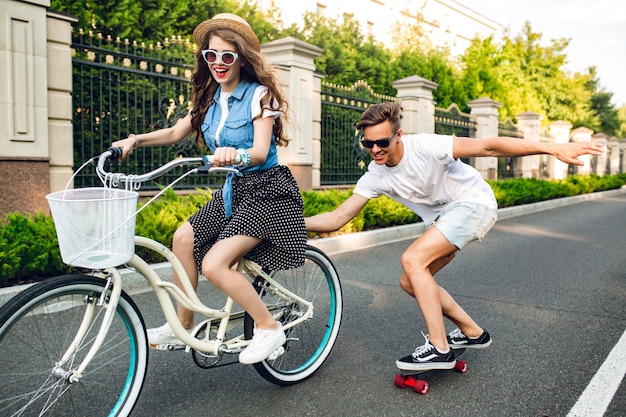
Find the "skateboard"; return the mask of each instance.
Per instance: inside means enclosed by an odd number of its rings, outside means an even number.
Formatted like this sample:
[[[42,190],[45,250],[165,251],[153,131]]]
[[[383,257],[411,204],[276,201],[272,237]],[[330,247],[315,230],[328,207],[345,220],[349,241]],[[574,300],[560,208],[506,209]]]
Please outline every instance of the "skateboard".
[[[404,388],[411,387],[416,392],[423,395],[428,393],[430,386],[428,381],[422,379],[418,376],[425,374],[441,371],[446,371],[453,370],[459,373],[463,373],[467,372],[468,366],[466,361],[460,360],[458,358],[466,349],[456,349],[454,352],[457,359],[454,369],[432,369],[412,371],[410,370],[401,370],[400,373],[395,375],[394,383],[397,387]]]

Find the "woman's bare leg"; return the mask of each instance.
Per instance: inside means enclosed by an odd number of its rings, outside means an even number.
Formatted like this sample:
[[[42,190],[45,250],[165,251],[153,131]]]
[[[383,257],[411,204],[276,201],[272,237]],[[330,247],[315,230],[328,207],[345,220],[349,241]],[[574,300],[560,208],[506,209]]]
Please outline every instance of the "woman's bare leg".
[[[205,257],[202,264],[202,272],[213,284],[229,296],[249,314],[255,321],[257,328],[270,330],[277,329],[279,325],[269,311],[247,278],[232,268],[233,265],[260,242],[258,238],[242,235],[238,235],[218,242],[213,246]]]
[[[195,291],[197,287],[198,281],[198,271],[194,255],[194,235],[192,227],[190,223],[186,222],[178,228],[174,234],[173,241],[172,250],[174,254],[180,261]],[[191,329],[194,325],[194,312],[178,304],[177,308],[178,318],[185,329]],[[183,289],[180,278],[174,269],[172,269],[173,281],[178,288]]]

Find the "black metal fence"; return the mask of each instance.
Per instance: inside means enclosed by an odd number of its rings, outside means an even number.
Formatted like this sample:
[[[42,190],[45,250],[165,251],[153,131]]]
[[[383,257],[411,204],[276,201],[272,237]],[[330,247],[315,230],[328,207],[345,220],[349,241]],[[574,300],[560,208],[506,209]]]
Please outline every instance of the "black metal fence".
[[[434,130],[436,134],[448,135],[452,135],[460,137],[475,137],[476,133],[476,123],[471,119],[470,115],[462,112],[461,111],[456,104],[452,104],[446,109],[435,107],[435,123]],[[470,164],[470,158],[461,158],[463,162]]]
[[[460,110],[456,104],[452,104],[446,109],[435,107],[435,123],[434,130],[436,134],[449,135],[453,135],[461,137],[474,137],[476,133],[476,123],[470,119],[470,115],[462,112]]]
[[[516,127],[512,120],[507,118],[504,122],[499,122],[498,132],[499,136],[518,138],[523,138],[524,136],[522,131]]]
[[[506,157],[504,158],[498,158],[498,178],[514,178],[522,176],[522,159],[515,157]],[[511,119],[507,119],[503,122],[499,122],[498,131],[498,135],[504,137],[523,138],[523,132],[515,126]]]
[[[190,81],[194,58],[191,42],[176,38],[152,45],[133,43],[80,31],[73,38],[72,44],[73,60],[73,97],[74,151],[75,171],[85,161],[107,149],[115,140],[126,137],[131,133],[142,133],[173,125],[188,113],[191,97]],[[203,152],[194,145],[195,137],[190,136],[178,144],[168,147],[140,148],[122,163],[115,165],[112,169],[135,174],[151,170],[178,156],[196,156]],[[176,188],[192,188],[218,185],[224,179],[191,176],[177,184]],[[89,166],[76,174],[75,183],[76,188],[99,185],[93,166]],[[169,183],[180,175],[181,171],[173,171],[157,181],[161,183]],[[158,189],[159,183],[144,184],[143,189]]]
[[[75,171],[87,160],[107,149],[115,140],[126,137],[131,133],[142,133],[173,125],[189,111],[191,99],[191,73],[194,61],[193,43],[176,37],[153,46],[103,37],[96,34],[79,31],[72,39],[73,63],[74,153]],[[322,82],[321,103],[321,185],[353,185],[366,170],[371,157],[358,143],[354,124],[371,104],[389,101],[397,101],[396,97],[374,93],[365,82],[360,81],[349,87]],[[140,148],[122,163],[115,163],[112,170],[136,174],[147,172],[179,156],[197,156],[207,151],[196,148],[194,137],[190,136],[181,142],[169,147]],[[468,114],[462,113],[454,103],[447,109],[435,108],[435,133],[471,137],[475,136],[476,126]],[[190,176],[177,184],[176,189],[191,189],[199,187],[220,187],[225,177]],[[101,185],[90,164],[75,175],[74,182],[76,188]],[[182,172],[175,170],[155,182],[144,185],[142,189],[158,189],[161,184],[170,184]],[[514,125],[509,121],[500,124],[500,133],[507,136],[520,137]]]
[[[322,82],[321,105],[322,112],[321,121],[321,142],[320,185],[337,185],[354,184],[365,171],[370,160],[369,154],[359,144],[354,125],[360,118],[363,111],[373,104],[388,101],[396,101],[395,97],[381,95],[374,93],[365,82],[359,81],[349,88],[329,83]]]

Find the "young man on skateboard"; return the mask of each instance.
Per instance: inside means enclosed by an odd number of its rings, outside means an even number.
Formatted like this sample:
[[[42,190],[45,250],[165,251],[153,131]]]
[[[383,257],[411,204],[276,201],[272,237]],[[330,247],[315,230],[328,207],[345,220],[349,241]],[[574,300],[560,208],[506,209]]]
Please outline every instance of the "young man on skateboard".
[[[438,285],[433,276],[453,259],[455,253],[473,240],[481,240],[497,220],[497,202],[490,187],[473,167],[462,162],[460,158],[479,157],[515,157],[537,154],[549,154],[568,164],[583,165],[577,158],[583,154],[600,155],[605,151],[601,143],[585,142],[560,144],[532,142],[510,138],[477,139],[431,134],[403,135],[400,123],[400,103],[381,103],[369,107],[355,126],[361,133],[361,142],[373,159],[366,172],[358,181],[352,195],[333,211],[305,218],[306,230],[316,232],[326,232],[338,230],[355,216],[369,200],[384,194],[401,203],[419,215],[430,227],[407,248],[400,260],[403,271],[400,280],[400,288],[415,298],[425,320],[428,332],[425,344],[416,348],[413,353],[400,359],[395,363],[402,370],[453,369],[456,363],[455,356],[451,349],[470,348],[481,349],[491,346],[491,336],[465,312],[447,291]],[[459,327],[446,335],[444,317],[455,323]]]

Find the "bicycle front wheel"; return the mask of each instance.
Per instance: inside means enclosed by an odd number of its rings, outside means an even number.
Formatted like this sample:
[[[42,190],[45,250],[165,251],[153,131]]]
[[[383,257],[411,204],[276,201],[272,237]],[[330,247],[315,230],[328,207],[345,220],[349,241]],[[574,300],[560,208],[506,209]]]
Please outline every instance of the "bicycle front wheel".
[[[273,360],[266,360],[253,365],[258,373],[267,380],[276,384],[286,386],[301,382],[309,378],[320,368],[331,352],[338,335],[343,309],[342,289],[336,269],[328,257],[321,250],[307,245],[304,265],[296,269],[273,271],[269,275],[281,285],[304,299],[313,303],[314,312],[311,318],[287,330],[287,341],[284,347],[286,353]],[[257,290],[270,311],[285,325],[294,320],[300,318],[305,308],[297,303],[289,303],[276,296],[265,280],[259,276],[255,282]],[[244,320],[244,337],[249,340],[253,334],[253,320],[247,313]]]
[[[147,366],[147,342],[144,322],[135,304],[124,291],[121,296],[106,338],[79,381],[72,381],[71,375],[78,367],[94,342],[100,327],[108,300],[107,293],[102,298],[105,303],[99,303],[106,282],[102,279],[82,274],[48,279],[31,287],[9,301],[0,310],[0,412],[1,416],[126,416],[130,414],[142,388]],[[69,351],[73,341],[78,344],[67,362],[60,364],[62,356]],[[80,325],[87,333],[79,340],[75,340]]]

